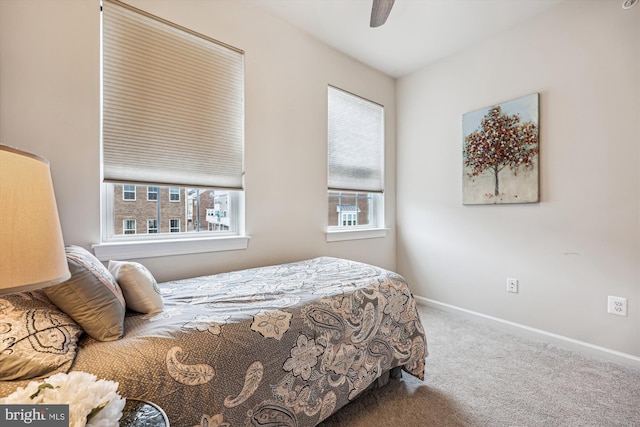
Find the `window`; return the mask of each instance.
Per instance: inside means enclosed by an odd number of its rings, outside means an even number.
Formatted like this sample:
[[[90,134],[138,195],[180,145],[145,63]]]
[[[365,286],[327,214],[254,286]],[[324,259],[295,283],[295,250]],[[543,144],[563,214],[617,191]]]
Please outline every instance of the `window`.
[[[107,218],[113,218],[113,221],[107,221],[105,233],[108,239],[113,240],[128,234],[126,226],[119,230],[114,224],[124,224],[127,220],[138,221],[147,224],[147,234],[164,234],[166,238],[167,233],[186,233],[191,236],[198,236],[205,232],[212,231],[215,236],[238,234],[239,225],[236,219],[238,215],[227,215],[228,211],[235,212],[239,210],[239,203],[241,192],[226,190],[211,190],[176,187],[156,187],[157,200],[124,201],[120,195],[129,185],[107,184],[106,208],[108,213]],[[170,194],[177,194],[178,201],[170,201]],[[140,189],[146,191],[152,187],[141,186]]]
[[[346,212],[345,213],[341,213],[341,224],[343,227],[348,226],[353,226],[357,225],[357,213]]]
[[[147,222],[147,233],[158,233],[158,224],[157,219],[153,218],[155,219],[148,219]]]
[[[123,222],[123,234],[136,234],[136,220],[134,219],[125,219]]]
[[[244,52],[235,48],[118,1],[103,0],[102,19],[102,108],[103,218],[102,243],[93,247],[102,260],[113,254],[101,249],[127,239],[133,242],[159,241],[170,234],[183,241],[184,233],[200,232],[211,231],[209,238],[236,236],[246,244],[247,238],[243,236],[244,114]],[[229,221],[216,227],[207,227],[206,214],[197,206],[206,187],[206,194],[225,194],[229,203]],[[147,224],[147,233],[129,237],[126,227],[119,228],[124,216],[137,219]],[[146,208],[137,202],[125,208],[119,200],[135,201],[136,189],[147,192]],[[147,250],[132,255],[135,245],[127,245],[127,256],[156,256]],[[203,238],[198,237],[197,252],[205,252]],[[191,253],[187,248],[175,253]],[[149,184],[140,186],[130,184],[137,182]],[[172,248],[183,244],[174,242]],[[211,245],[224,248],[224,244]]]
[[[336,88],[329,86],[328,93],[328,220],[329,231],[338,231],[383,228],[384,143],[384,108],[380,105]]]
[[[377,208],[379,195],[374,193],[342,192],[329,192],[329,219],[328,223],[330,227],[355,227],[357,226],[370,228],[376,226],[375,219]]]
[[[136,193],[135,186],[133,185],[124,185],[123,192],[123,200],[136,200]]]
[[[173,202],[178,202],[181,200],[180,197],[180,188],[176,187],[171,187],[169,190],[170,201]]]
[[[157,201],[158,199],[158,197],[159,187],[156,187],[150,186],[148,187],[147,188],[147,200],[152,201]]]

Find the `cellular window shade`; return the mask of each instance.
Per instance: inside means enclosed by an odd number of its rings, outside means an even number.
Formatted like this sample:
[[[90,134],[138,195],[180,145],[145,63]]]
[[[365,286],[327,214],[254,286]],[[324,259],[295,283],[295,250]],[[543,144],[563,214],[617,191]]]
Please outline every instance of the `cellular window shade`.
[[[372,192],[382,192],[384,184],[383,172],[384,150],[384,108],[380,105],[333,87],[329,87],[328,92],[328,186],[329,190]]]
[[[177,26],[128,6],[105,1],[103,5],[103,169],[105,181],[241,189],[243,180],[244,102],[243,52]]]

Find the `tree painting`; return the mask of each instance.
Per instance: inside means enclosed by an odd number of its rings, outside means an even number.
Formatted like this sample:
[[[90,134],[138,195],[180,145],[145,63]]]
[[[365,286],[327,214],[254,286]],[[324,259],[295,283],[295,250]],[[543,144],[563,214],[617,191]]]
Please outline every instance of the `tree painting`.
[[[465,131],[463,156],[464,174],[463,198],[465,204],[485,204],[538,202],[538,172],[537,167],[538,145],[538,95],[534,94],[463,116],[463,127]]]

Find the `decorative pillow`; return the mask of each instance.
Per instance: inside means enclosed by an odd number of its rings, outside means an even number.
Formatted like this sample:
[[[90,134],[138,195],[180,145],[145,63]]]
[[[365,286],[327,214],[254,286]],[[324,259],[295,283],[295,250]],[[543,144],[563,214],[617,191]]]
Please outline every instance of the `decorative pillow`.
[[[56,373],[66,373],[71,366],[76,354],[78,337],[83,333],[82,328],[52,303],[42,291],[33,291],[0,296],[0,380],[23,380],[46,376]]]
[[[90,336],[100,341],[112,341],[121,338],[124,332],[125,301],[121,290],[115,279],[104,265],[93,255],[85,249],[77,246],[67,246],[65,250],[71,275],[70,279],[57,285],[45,288],[44,293],[63,311],[79,324]]]
[[[155,279],[150,271],[143,265],[137,262],[113,261],[109,262],[108,268],[110,272],[115,278],[122,289],[127,307],[138,312],[149,314],[150,313],[156,313],[163,310],[163,300]]]

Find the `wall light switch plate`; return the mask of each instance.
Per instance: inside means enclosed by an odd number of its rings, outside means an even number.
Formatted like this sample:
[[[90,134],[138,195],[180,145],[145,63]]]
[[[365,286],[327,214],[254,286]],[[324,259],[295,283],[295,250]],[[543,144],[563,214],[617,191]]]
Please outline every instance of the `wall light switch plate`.
[[[607,312],[611,314],[622,316],[627,316],[627,299],[622,297],[608,296],[608,306]]]

